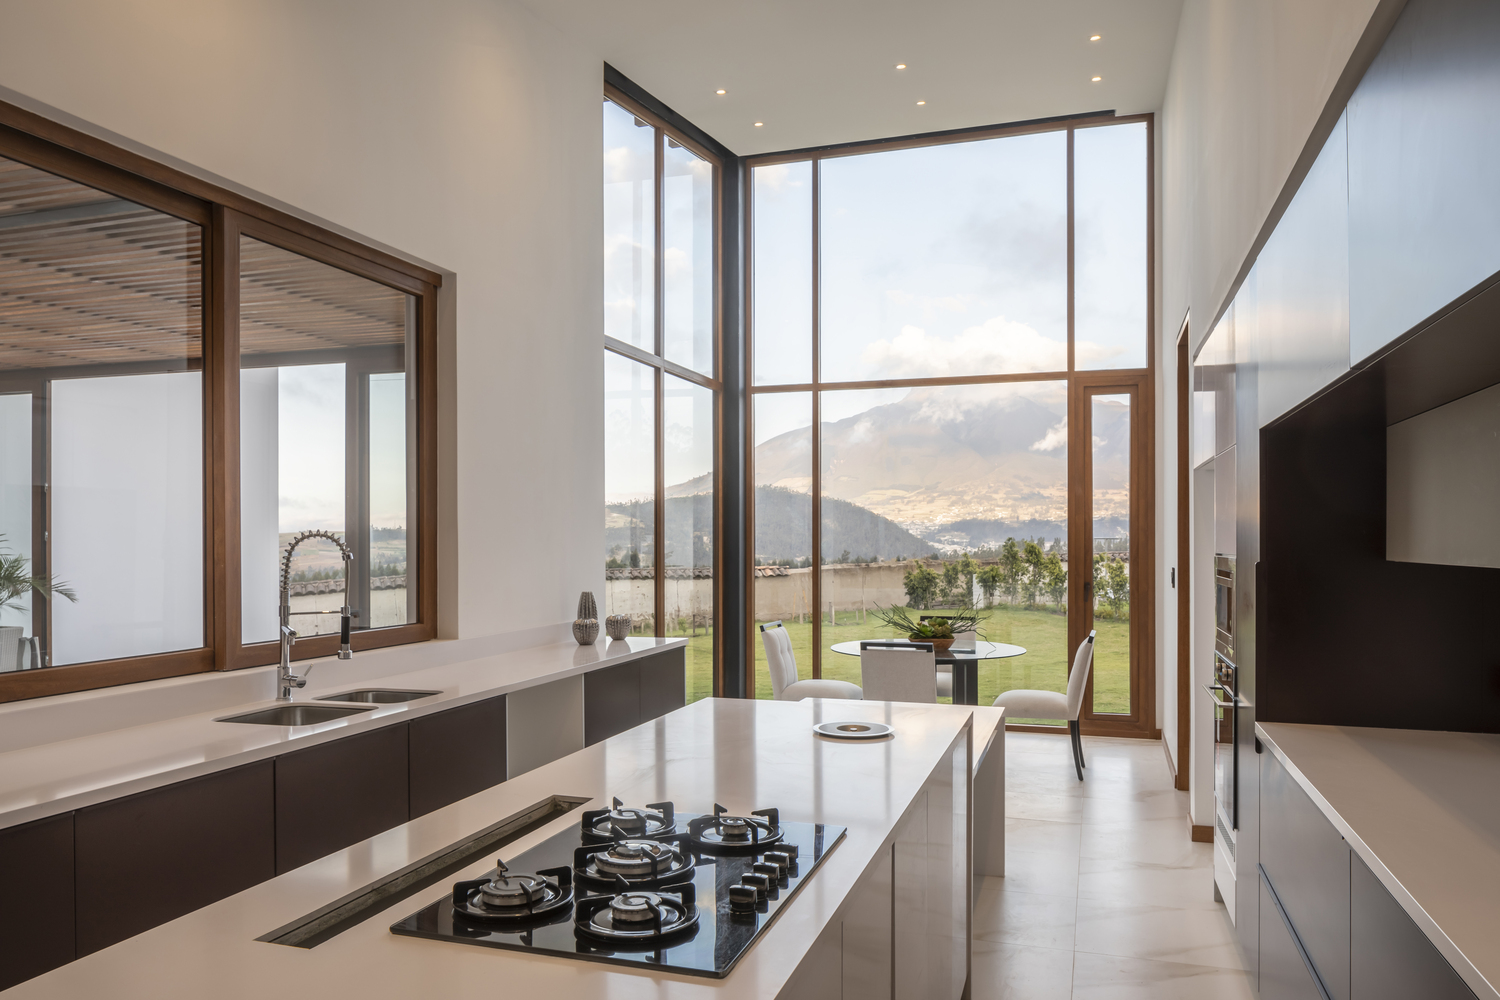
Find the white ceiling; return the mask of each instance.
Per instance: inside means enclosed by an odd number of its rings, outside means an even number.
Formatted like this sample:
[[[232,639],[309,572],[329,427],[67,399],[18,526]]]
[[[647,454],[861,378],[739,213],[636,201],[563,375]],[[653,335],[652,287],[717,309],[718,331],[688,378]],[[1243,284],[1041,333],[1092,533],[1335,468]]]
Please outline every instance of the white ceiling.
[[[548,22],[597,46],[605,60],[739,155],[1108,109],[1125,114],[1159,109],[1183,0],[742,0],[736,4],[678,0],[526,0]]]

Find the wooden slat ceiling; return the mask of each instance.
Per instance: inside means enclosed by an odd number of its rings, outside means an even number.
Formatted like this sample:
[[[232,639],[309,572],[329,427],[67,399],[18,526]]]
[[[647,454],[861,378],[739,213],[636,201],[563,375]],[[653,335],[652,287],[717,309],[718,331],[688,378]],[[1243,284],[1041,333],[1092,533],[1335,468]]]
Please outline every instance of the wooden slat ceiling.
[[[0,370],[127,365],[136,371],[156,365],[171,369],[202,358],[202,235],[198,226],[0,156]],[[247,237],[241,241],[241,353],[319,351],[405,344],[406,294]]]

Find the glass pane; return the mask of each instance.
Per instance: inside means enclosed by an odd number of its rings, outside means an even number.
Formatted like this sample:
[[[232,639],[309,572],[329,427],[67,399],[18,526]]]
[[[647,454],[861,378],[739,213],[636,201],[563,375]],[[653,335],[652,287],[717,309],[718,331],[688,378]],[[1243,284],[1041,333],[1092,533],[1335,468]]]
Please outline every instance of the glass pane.
[[[663,314],[666,358],[707,375],[713,375],[714,323],[714,224],[713,165],[668,138],[664,154],[663,205]]]
[[[5,560],[0,601],[0,671],[134,656],[201,647],[204,643],[204,487],[202,461],[202,398],[201,231],[195,225],[8,159],[0,158],[0,431],[0,554]],[[75,602],[57,590],[49,600],[39,599],[33,578],[66,582]]]
[[[357,612],[357,630],[416,621],[415,551],[407,539],[414,481],[415,298],[404,293],[247,236],[240,243],[240,386],[242,642],[276,641],[281,558],[296,535],[309,530],[330,531],[347,545],[352,557],[347,566],[336,544],[317,538],[297,545],[289,581],[293,626],[303,636],[338,632],[344,596]]]
[[[836,381],[1066,370],[1067,250],[1066,133],[1052,132],[827,159],[821,163],[821,378]]]
[[[606,350],[605,358],[605,495],[606,615],[631,614],[634,634],[655,635],[655,454],[656,422],[655,373],[646,366]]]
[[[801,679],[812,677],[812,534],[811,393],[759,393],[753,396],[754,558],[752,637],[755,650],[754,697],[771,699],[773,691],[758,623],[780,619],[788,630]]]
[[[1004,385],[825,392],[822,403],[824,676],[860,683],[858,657],[830,652],[833,643],[864,638],[905,638],[872,616],[875,609],[905,608],[911,617],[944,609],[978,608],[984,616],[982,639],[1025,647],[1025,655],[984,661],[979,672],[979,704],[990,704],[1000,692],[1014,688],[1064,690],[1067,665],[1067,461],[1066,382],[1048,381]]]
[[[689,702],[713,695],[714,631],[714,493],[713,489],[714,413],[713,391],[670,375],[663,375],[666,579],[666,631],[660,634],[688,637],[687,662],[687,697]]]
[[[758,385],[808,383],[812,377],[812,165],[808,161],[757,167],[752,170],[752,288],[753,382]]]
[[[1131,395],[1093,395],[1091,399],[1094,628],[1097,632],[1094,663],[1093,712],[1131,714],[1130,677],[1131,641],[1130,597],[1130,489]]]
[[[622,108],[606,100],[603,106],[604,151],[603,176],[605,334],[655,353],[655,129]]]
[[[1145,367],[1147,335],[1147,125],[1137,122],[1075,131],[1075,365],[1080,370]]]

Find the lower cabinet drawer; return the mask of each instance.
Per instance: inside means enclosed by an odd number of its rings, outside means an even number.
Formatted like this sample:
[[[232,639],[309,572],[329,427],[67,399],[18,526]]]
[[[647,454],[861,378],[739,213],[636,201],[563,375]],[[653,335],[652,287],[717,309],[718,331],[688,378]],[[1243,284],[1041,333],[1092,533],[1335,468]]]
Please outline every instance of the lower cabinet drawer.
[[[1349,987],[1350,950],[1349,876],[1351,852],[1348,844],[1275,755],[1269,752],[1260,755],[1260,863],[1271,886],[1320,980],[1331,1000],[1352,1000]]]
[[[398,724],[281,755],[275,761],[275,799],[276,873],[289,871],[409,820],[408,725]]]
[[[1303,957],[1291,929],[1263,874],[1259,877],[1259,966],[1260,1000],[1325,1000],[1325,996]]]
[[[507,780],[507,705],[505,695],[472,704],[424,716],[409,723],[410,817],[416,818]]]
[[[0,831],[0,915],[0,991],[74,960],[75,955],[74,818],[72,812]]]
[[[1353,1000],[1474,1000],[1474,994],[1357,854],[1353,859],[1351,874],[1351,983]]]

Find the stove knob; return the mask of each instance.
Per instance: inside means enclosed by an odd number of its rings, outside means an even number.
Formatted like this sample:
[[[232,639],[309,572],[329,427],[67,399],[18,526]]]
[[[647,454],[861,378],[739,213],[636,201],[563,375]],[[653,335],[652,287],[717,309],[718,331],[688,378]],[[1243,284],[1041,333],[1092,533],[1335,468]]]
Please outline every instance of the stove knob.
[[[766,853],[763,858],[769,862],[776,863],[790,874],[795,874],[797,863],[796,848],[788,847],[784,849]]]
[[[770,879],[773,884],[777,883],[781,879],[784,869],[779,865],[774,862],[768,861],[758,861],[753,864],[753,872],[765,875]]]
[[[740,878],[742,884],[756,889],[760,897],[764,897],[769,893],[771,886],[771,881],[769,877],[763,874],[753,873],[744,875]]]
[[[736,884],[729,887],[730,906],[732,910],[754,910],[758,897],[756,887],[740,884]]]

